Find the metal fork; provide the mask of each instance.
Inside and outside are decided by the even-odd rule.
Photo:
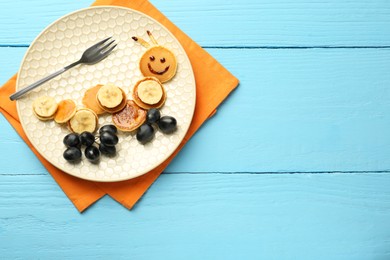
[[[113,37],[108,37],[85,50],[81,58],[77,61],[59,70],[32,84],[27,87],[16,92],[10,96],[10,100],[15,100],[19,98],[28,92],[59,75],[68,70],[80,64],[94,64],[102,60],[106,57],[113,51],[117,44],[112,45],[115,41],[114,39],[106,44],[105,43]]]

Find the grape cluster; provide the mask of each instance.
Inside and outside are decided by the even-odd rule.
[[[63,142],[67,148],[63,154],[64,159],[71,162],[75,162],[80,161],[82,156],[81,147],[85,146],[84,154],[86,158],[90,161],[94,163],[98,162],[101,154],[110,156],[115,155],[116,151],[116,147],[115,146],[118,142],[117,132],[117,128],[113,125],[106,125],[101,127],[99,131],[99,136],[95,137],[91,132],[84,132],[80,134],[74,133],[69,134],[64,137]],[[96,138],[100,140],[100,143],[96,142]],[[98,147],[93,144],[98,144]]]
[[[152,126],[156,124],[158,128],[165,134],[170,134],[174,132],[177,128],[177,122],[175,118],[171,116],[165,116],[161,117],[161,112],[157,109],[153,108],[148,110],[147,115],[146,123],[140,126],[137,132],[136,137],[139,142],[143,144],[145,144],[150,141],[154,138],[155,130],[156,129]]]

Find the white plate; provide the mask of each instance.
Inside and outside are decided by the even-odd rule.
[[[74,12],[59,19],[49,26],[36,38],[27,51],[20,68],[16,88],[18,90],[79,59],[84,49],[111,35],[118,43],[116,50],[104,60],[94,65],[81,65],[46,83],[17,101],[17,108],[22,126],[32,144],[44,158],[57,167],[65,172],[80,178],[96,181],[112,182],[130,179],[144,174],[158,166],[171,155],[182,141],[190,125],[194,113],[196,92],[195,81],[191,65],[185,51],[175,37],[162,25],[150,17],[137,11],[127,8],[107,6],[101,6],[84,9]],[[111,82],[123,88],[130,98],[135,83],[143,77],[138,66],[138,62],[145,48],[131,39],[132,36],[138,36],[150,42],[145,30],[150,30],[160,45],[167,47],[176,55],[178,66],[176,76],[170,81],[164,84],[167,94],[167,100],[161,111],[162,115],[174,116],[178,123],[178,129],[174,134],[165,135],[158,131],[152,141],[146,145],[139,144],[134,134],[120,133],[116,156],[112,158],[101,156],[100,164],[92,164],[84,156],[80,163],[72,164],[65,161],[63,154],[65,147],[62,142],[65,135],[70,133],[66,126],[61,126],[52,121],[44,122],[39,120],[33,115],[32,102],[39,96],[48,95],[54,97],[58,101],[65,99],[72,99],[81,107],[85,90],[97,84],[103,84]],[[99,117],[99,126],[111,123],[111,115],[104,115]]]

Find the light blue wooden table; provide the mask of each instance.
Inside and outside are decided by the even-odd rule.
[[[106,196],[83,214],[79,214],[48,173],[4,118],[0,117],[0,259],[286,259],[390,259],[390,0],[357,0],[353,1],[331,0],[316,1],[300,0],[211,0],[193,0],[175,1],[151,0],[154,4],[174,22],[215,57],[241,80],[241,85],[220,108],[216,116],[205,124],[131,212]],[[15,73],[29,44],[42,29],[60,16],[90,4],[92,0],[47,1],[43,0],[0,0],[0,81],[4,82]]]

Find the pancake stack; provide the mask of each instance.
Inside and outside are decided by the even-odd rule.
[[[107,84],[103,86],[97,91],[96,97],[98,106],[105,111],[112,114],[120,111],[125,107],[127,102],[127,98],[125,93],[122,89],[118,87],[113,84]]]
[[[167,97],[165,89],[158,79],[154,77],[145,77],[136,83],[133,89],[132,97],[135,103],[140,107],[144,109],[159,108],[163,106],[165,102]]]
[[[58,108],[58,104],[55,100],[54,98],[47,96],[42,96],[38,98],[33,102],[33,112],[36,117],[41,120],[45,121],[53,119]]]

